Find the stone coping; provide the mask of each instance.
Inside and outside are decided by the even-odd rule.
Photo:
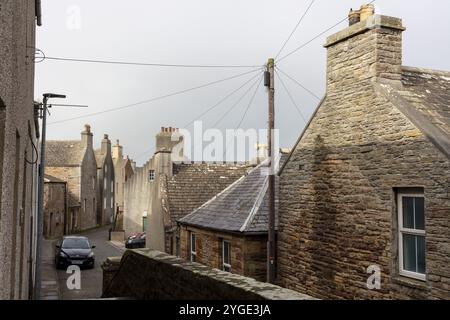
[[[379,28],[385,28],[403,31],[407,30],[402,24],[402,20],[399,18],[392,17],[381,15],[374,15],[365,20],[355,24],[343,30],[328,37],[326,43],[323,47],[327,48],[350,38],[354,36],[365,32],[372,29]]]

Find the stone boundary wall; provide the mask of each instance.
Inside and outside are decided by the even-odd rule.
[[[316,300],[311,297],[291,290],[238,275],[225,272],[195,263],[187,262],[181,259],[161,252],[148,249],[126,250],[122,259],[116,257],[108,258],[102,266],[103,272],[103,293],[102,298],[129,297],[130,298],[148,300],[152,299],[159,300]]]

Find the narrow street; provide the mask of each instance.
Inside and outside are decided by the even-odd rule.
[[[69,290],[66,283],[67,278],[71,275],[66,273],[66,270],[57,270],[61,299],[65,300],[84,299],[91,299],[100,298],[102,293],[102,273],[101,264],[105,261],[107,257],[114,256],[120,256],[124,252],[118,248],[113,246],[108,240],[108,231],[111,226],[107,226],[98,229],[90,230],[76,235],[88,237],[92,245],[97,246],[94,250],[96,260],[94,269],[81,270],[81,290]]]

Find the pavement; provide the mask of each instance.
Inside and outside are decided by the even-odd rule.
[[[67,300],[90,299],[96,299],[100,298],[102,293],[103,273],[100,265],[105,261],[107,257],[117,256],[121,256],[126,249],[119,243],[111,243],[108,239],[110,226],[101,227],[76,234],[80,236],[85,236],[89,238],[91,245],[95,245],[94,251],[96,261],[93,269],[81,269],[81,289],[69,289],[67,282],[68,278],[73,274],[63,270],[56,270],[53,262],[51,266],[56,277],[52,280],[57,280],[58,286],[59,299]],[[55,297],[53,287],[49,287],[50,297]],[[48,273],[50,276],[50,269]],[[48,285],[53,284],[49,282]]]
[[[42,265],[41,272],[42,270],[41,281],[41,300],[56,300],[60,299],[60,292],[58,278],[54,263],[55,251],[55,246],[58,240],[49,240],[43,239],[42,258]]]

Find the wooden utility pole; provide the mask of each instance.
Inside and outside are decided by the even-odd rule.
[[[267,282],[274,284],[276,272],[276,255],[275,232],[275,164],[274,135],[274,123],[275,119],[274,110],[274,95],[275,91],[274,86],[274,59],[268,59],[265,85],[268,86],[268,137],[268,155],[270,163],[269,164],[269,187],[268,185],[269,193],[269,206],[268,233],[267,256]]]

